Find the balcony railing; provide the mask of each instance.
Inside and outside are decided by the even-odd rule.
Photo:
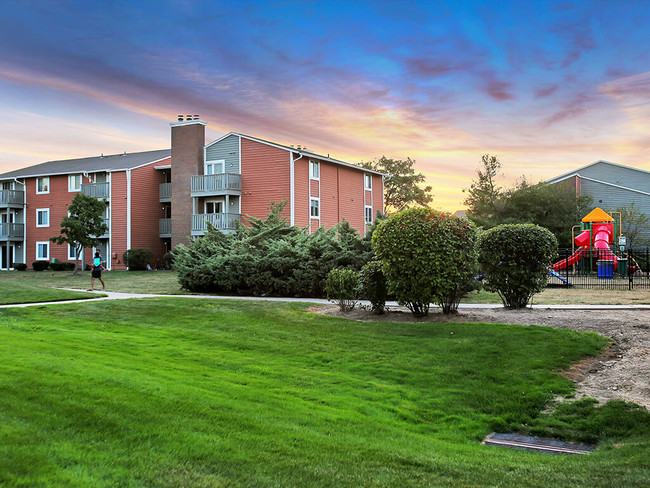
[[[22,239],[24,236],[24,224],[20,223],[0,223],[0,240],[6,241],[12,239]]]
[[[24,191],[20,190],[10,190],[0,189],[0,205],[23,205],[24,201]]]
[[[199,175],[191,176],[191,197],[214,195],[233,194],[237,195],[241,194],[241,175],[237,174],[222,173],[211,175]]]
[[[163,183],[159,185],[159,201],[162,202],[170,202],[171,200],[172,188],[171,183]]]
[[[208,222],[220,230],[225,231],[233,231],[236,227],[236,222],[241,221],[241,214],[227,213],[219,213],[215,214],[192,214],[192,235],[204,235],[208,227]]]
[[[164,237],[171,237],[171,229],[172,223],[171,218],[162,218],[160,219],[159,220],[159,234],[161,238]]]
[[[109,199],[110,195],[110,183],[96,183],[94,184],[81,184],[81,192],[89,196],[94,197],[100,199]]]

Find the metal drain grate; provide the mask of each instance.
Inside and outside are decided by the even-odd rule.
[[[491,433],[483,442],[483,444],[490,445],[494,445],[516,449],[522,449],[555,454],[588,454],[595,450],[596,446],[584,444],[579,444],[555,440],[515,434]]]

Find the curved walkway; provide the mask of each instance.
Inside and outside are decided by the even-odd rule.
[[[97,298],[67,300],[0,305],[0,308],[23,307],[74,303],[82,303],[90,301],[98,301],[124,299],[151,298],[183,298],[248,300],[286,302],[295,302],[321,304],[332,304],[335,303],[326,299],[312,298],[270,297],[236,296],[206,295],[179,295],[157,294],[127,293],[96,290],[88,293],[98,294]],[[534,304],[527,307],[534,309],[577,310],[650,310],[650,305],[540,305]],[[483,304],[461,303],[458,308],[462,310],[481,309],[500,309],[504,307],[500,304]],[[397,302],[390,301],[385,304],[393,310],[408,310],[404,307],[399,306]],[[369,305],[369,302],[363,300],[358,303]],[[62,288],[73,291],[82,291],[77,289]],[[440,307],[432,307],[433,311]]]

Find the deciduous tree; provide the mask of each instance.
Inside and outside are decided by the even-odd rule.
[[[103,216],[106,208],[105,203],[93,197],[81,193],[77,193],[68,207],[68,211],[69,215],[63,218],[60,225],[61,226],[60,235],[51,238],[50,240],[59,245],[68,244],[76,250],[75,257],[75,266],[73,274],[77,274],[79,258],[82,249],[96,247],[99,242],[98,236],[105,234],[108,230],[108,226],[104,222]]]

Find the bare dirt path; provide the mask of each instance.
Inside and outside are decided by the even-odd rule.
[[[650,410],[650,310],[568,310],[542,309],[506,310],[502,308],[462,310],[456,315],[445,316],[440,312],[432,311],[426,319],[416,319],[407,311],[391,311],[384,316],[377,316],[364,310],[354,310],[348,314],[341,314],[336,305],[314,307],[322,313],[344,316],[358,320],[378,320],[432,322],[481,322],[547,326],[551,327],[595,332],[614,340],[613,344],[601,357],[588,359],[574,366],[566,375],[577,384],[577,395],[595,398],[601,402],[613,399],[619,399],[636,403]]]

